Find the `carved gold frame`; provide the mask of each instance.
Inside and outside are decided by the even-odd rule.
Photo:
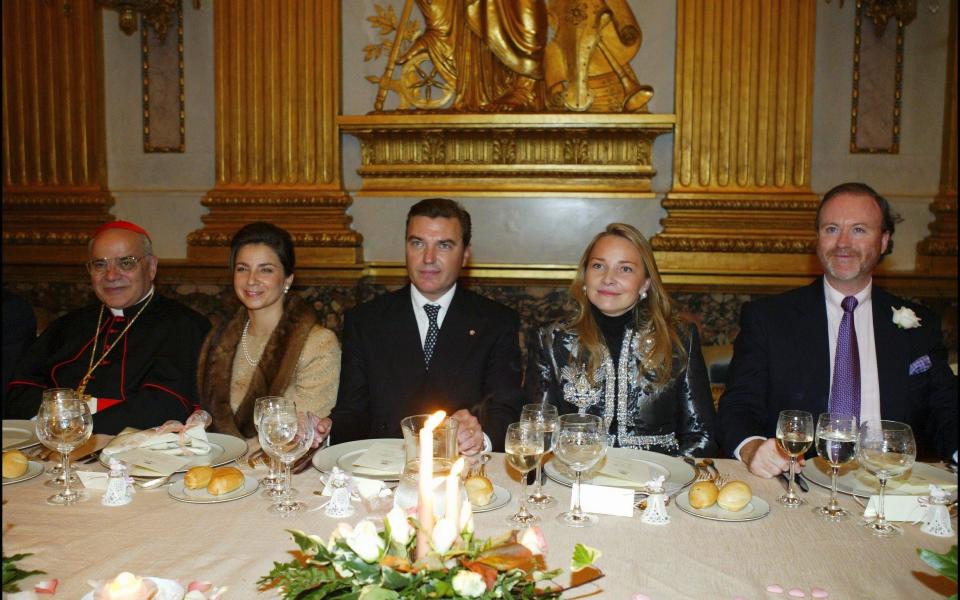
[[[151,129],[150,68],[149,36],[151,31],[159,35],[153,27],[148,26],[148,22],[146,16],[141,16],[141,54],[142,76],[143,106],[143,147],[145,153],[185,153],[185,102],[184,51],[184,20],[182,2],[178,1],[175,9],[177,21],[176,33],[177,37],[178,68],[179,138],[179,144],[175,146],[164,146],[152,144],[150,136]]]
[[[860,114],[859,108],[861,69],[861,44],[864,19],[869,20],[867,9],[863,0],[857,0],[855,15],[855,25],[853,71],[851,121],[849,152],[853,154],[858,153],[883,154],[898,154],[899,150],[904,48],[904,41],[905,23],[900,19],[896,18],[896,52],[894,81],[895,81],[892,130],[892,143],[886,147],[863,147],[858,144],[857,135],[861,124],[859,120]]]

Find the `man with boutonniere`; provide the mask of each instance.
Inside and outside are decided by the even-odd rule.
[[[896,218],[887,200],[866,184],[853,182],[838,185],[824,195],[816,217],[817,253],[825,274],[808,286],[748,303],[743,307],[725,392],[720,400],[718,414],[720,440],[726,453],[743,461],[754,475],[773,478],[788,469],[789,458],[777,450],[774,437],[780,410],[804,410],[816,415],[830,411],[858,416],[860,423],[882,419],[909,423],[915,432],[919,458],[957,460],[957,379],[948,364],[939,318],[931,310],[892,295],[873,284],[872,274],[883,257],[892,251]]]
[[[76,389],[92,409],[95,433],[116,434],[127,426],[142,429],[160,425],[168,420],[184,421],[194,410],[196,403],[195,375],[199,349],[211,324],[204,316],[177,302],[158,295],[153,286],[159,260],[153,255],[151,236],[141,227],[128,221],[113,221],[100,226],[91,238],[86,266],[98,302],[61,317],[48,326],[20,361],[9,384],[3,418],[29,419],[37,414],[45,388],[59,387]]]

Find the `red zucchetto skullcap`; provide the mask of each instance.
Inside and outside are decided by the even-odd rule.
[[[93,236],[94,238],[98,236],[103,232],[110,229],[123,229],[135,232],[143,235],[150,239],[150,237],[146,230],[134,223],[128,221],[116,220],[117,221],[108,222],[103,224],[96,229]]]

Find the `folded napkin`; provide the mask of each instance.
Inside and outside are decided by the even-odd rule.
[[[134,433],[118,435],[101,453],[104,458],[133,449],[142,449],[180,456],[199,455],[205,455],[211,453],[211,446],[206,435],[205,428],[210,418],[208,414],[203,411],[197,411],[183,424],[176,421],[169,421],[156,428]]]
[[[605,461],[590,479],[591,484],[609,486],[622,487],[626,486],[633,487],[644,484],[654,476],[648,465],[640,461],[607,455]]]
[[[899,521],[918,522],[924,519],[927,509],[926,504],[921,501],[922,496],[884,495],[884,516],[889,521]],[[879,503],[879,496],[871,496],[863,514],[867,518],[874,518],[877,514],[877,507]]]

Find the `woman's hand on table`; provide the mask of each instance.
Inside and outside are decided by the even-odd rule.
[[[332,427],[332,420],[328,417],[321,418],[308,410],[305,415],[306,422],[304,426],[309,426],[313,428],[315,433],[311,448],[316,449],[321,445],[329,434]]]

